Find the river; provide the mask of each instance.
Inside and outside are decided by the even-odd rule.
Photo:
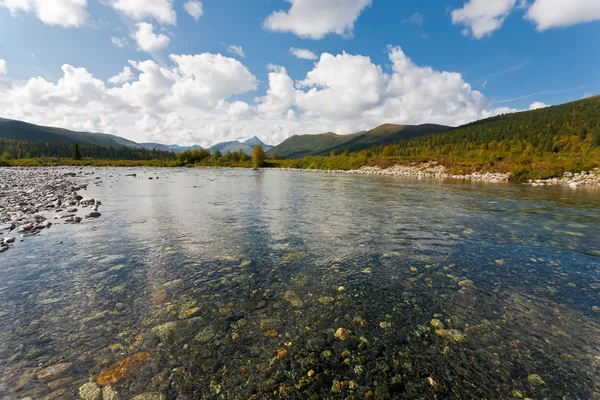
[[[0,256],[0,399],[74,399],[87,381],[84,397],[98,399],[100,387],[106,398],[138,399],[321,399],[361,399],[600,398],[600,190],[594,189],[475,183],[383,177],[233,169],[104,169],[95,169],[86,195],[102,201],[101,218],[76,225],[60,225],[26,240]]]

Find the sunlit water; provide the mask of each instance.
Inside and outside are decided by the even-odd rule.
[[[148,392],[164,393],[165,399],[334,398],[478,399],[483,398],[600,399],[600,191],[565,188],[545,188],[274,171],[220,170],[147,170],[99,169],[89,178],[90,188],[84,195],[102,200],[102,218],[75,226],[58,225],[0,255],[0,398],[76,398],[80,386],[89,381],[111,386],[123,400]],[[58,363],[66,370],[47,377],[39,372]],[[93,185],[95,175],[103,177],[101,186]],[[138,178],[124,176],[136,171]]]

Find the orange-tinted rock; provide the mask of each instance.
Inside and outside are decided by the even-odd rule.
[[[150,354],[146,352],[142,352],[133,355],[125,359],[118,361],[103,371],[101,373],[97,379],[97,383],[101,386],[103,386],[116,383],[124,378],[134,370],[138,369],[146,362],[150,359]]]

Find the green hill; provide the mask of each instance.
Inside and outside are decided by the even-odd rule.
[[[430,133],[442,132],[447,131],[451,127],[430,124],[415,126],[385,124],[366,132],[359,132],[347,135],[339,135],[329,132],[329,133],[309,135],[296,135],[289,138],[268,152],[267,155],[275,153],[278,157],[289,158],[300,158],[306,155],[318,156],[319,155],[329,155],[333,150],[337,155],[347,150],[351,152],[359,151],[370,147],[390,144],[403,139],[424,135]]]
[[[386,149],[386,155],[392,157],[426,159],[448,159],[461,162],[477,163],[481,165],[495,165],[518,166],[533,175],[555,175],[559,170],[586,169],[600,165],[600,95],[566,104],[530,111],[502,115],[471,123],[440,134],[417,137],[397,142]],[[377,154],[383,153],[383,148],[371,148]]]
[[[99,133],[77,132],[64,129],[37,125],[20,121],[4,119],[0,118],[0,138],[29,142],[56,142],[75,143],[93,145],[111,147],[119,147],[123,146],[131,148],[143,148],[135,142],[117,136]]]

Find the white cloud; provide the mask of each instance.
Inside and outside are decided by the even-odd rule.
[[[463,7],[452,11],[451,15],[453,24],[461,24],[469,27],[462,32],[467,35],[470,31],[475,38],[479,39],[492,34],[495,30],[499,29],[512,10],[515,6],[517,0],[468,0]]]
[[[238,56],[243,58],[246,56],[241,46],[231,45],[230,44],[227,51],[230,53],[238,55]]]
[[[420,26],[423,24],[424,17],[419,13],[414,13],[410,18],[406,18],[402,20],[402,23],[411,23]]]
[[[269,65],[269,88],[265,97],[255,99],[259,102],[258,109],[261,112],[269,114],[279,114],[285,112],[296,103],[296,91],[293,80],[289,77],[285,68],[281,66]]]
[[[600,1],[596,0],[536,0],[528,10],[526,17],[535,23],[538,30],[542,31],[551,28],[564,27],[593,21],[600,20]]]
[[[201,2],[194,0],[190,0],[185,3],[184,6],[185,11],[192,16],[195,20],[199,20],[199,19],[203,14],[203,7]]]
[[[263,25],[267,30],[279,32],[289,32],[303,38],[320,39],[331,33],[344,36],[349,36],[353,34],[354,23],[365,8],[371,5],[372,0],[285,0],[291,4],[291,8],[287,11],[283,10],[275,11],[265,19]]]
[[[78,27],[82,26],[88,19],[89,15],[86,9],[87,5],[87,0],[0,0],[0,6],[7,8],[14,17],[21,12],[31,12],[35,14],[39,20],[48,25],[60,26],[65,28]]]
[[[177,20],[176,13],[173,8],[173,0],[110,0],[110,5],[115,9],[123,13],[134,20],[139,21],[149,18],[153,18],[157,21],[163,24],[168,24],[175,25]],[[14,2],[18,0],[10,0]]]
[[[385,91],[387,77],[379,66],[372,63],[369,57],[344,53],[336,56],[324,52],[313,70],[308,73],[305,79],[299,82],[299,86],[310,89],[299,98],[298,105],[311,115],[319,115],[331,118],[349,118],[375,106],[380,103],[382,95]]]
[[[536,102],[535,102],[530,105],[529,110],[536,110],[538,109],[550,107],[550,106],[542,102],[538,102],[540,101]]]
[[[255,103],[240,101],[236,96],[255,92],[258,86],[258,80],[240,60],[218,54],[171,55],[164,67],[151,60],[130,61],[120,74],[104,82],[96,78],[85,69],[64,64],[62,77],[54,82],[37,76],[26,81],[5,79],[0,87],[0,106],[4,117],[71,129],[112,133],[140,142],[153,141],[168,143],[209,145],[221,141],[236,140],[257,135],[267,143],[277,143],[294,134],[316,133],[331,131],[344,134],[372,128],[385,122],[404,124],[434,123],[456,125],[498,114],[516,111],[510,108],[497,108],[480,92],[475,90],[457,73],[436,70],[415,64],[397,47],[389,47],[388,54],[389,71],[365,56],[352,54],[323,54],[307,74],[294,81],[283,66],[269,66],[269,86],[266,93],[258,93]]]
[[[6,68],[6,61],[4,59],[0,59],[0,75],[2,75],[6,74],[7,69]]]
[[[319,59],[317,55],[311,51],[307,49],[301,49],[292,47],[291,49],[290,47],[290,52],[295,56],[300,59],[314,60]]]
[[[117,75],[114,76],[109,79],[108,82],[117,85],[134,80],[136,79],[136,75],[133,73],[129,67],[124,67],[123,71]]]
[[[294,83],[282,67],[274,67],[269,75],[269,88],[266,96],[258,99],[261,103],[258,108],[261,112],[276,112],[283,113],[295,106],[302,112],[302,116],[315,119],[332,130],[344,133],[371,128],[384,122],[408,124],[434,123],[452,125],[458,125],[501,113],[517,111],[509,108],[497,108],[480,92],[475,90],[457,73],[436,71],[429,67],[421,67],[413,63],[399,47],[389,47],[388,54],[392,67],[392,73],[386,73],[368,57],[344,53],[337,55],[324,53],[306,77],[295,85],[299,88],[294,90]]]
[[[139,49],[149,52],[154,52],[165,48],[169,45],[170,41],[169,37],[163,34],[155,34],[153,30],[153,26],[149,23],[145,22],[136,23],[137,31],[132,34],[132,38],[137,42]]]
[[[119,38],[117,37],[111,37],[111,41],[113,44],[114,45],[119,48],[123,48],[127,46],[128,42],[126,38],[124,37]]]
[[[180,106],[192,105],[207,106],[213,106],[221,99],[226,99],[233,95],[245,93],[249,91],[256,90],[258,82],[255,76],[238,60],[217,54],[206,53],[198,55],[171,55],[170,59],[177,65],[177,71],[180,77],[172,88],[172,95],[168,102]]]

